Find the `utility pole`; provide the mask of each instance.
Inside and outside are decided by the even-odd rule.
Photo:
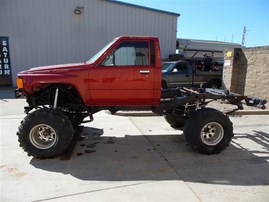
[[[242,41],[241,45],[244,46],[245,42],[246,33],[247,29],[246,31],[246,26],[244,26],[243,30]]]

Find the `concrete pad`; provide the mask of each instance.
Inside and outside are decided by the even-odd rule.
[[[203,155],[193,152],[186,144],[182,131],[173,129],[165,121],[162,116],[155,116],[149,112],[119,112],[114,116],[105,111],[96,114],[94,122],[85,124],[81,133],[70,160],[62,160],[58,158],[41,160],[28,157],[19,146],[16,134],[19,125],[24,116],[23,111],[25,100],[7,100],[0,103],[0,152],[0,201],[7,201],[132,201],[269,201],[269,125],[267,116],[254,116],[230,117],[234,124],[235,136],[230,146],[219,155]]]
[[[243,117],[230,117],[234,124],[234,128],[235,136],[230,146],[220,154],[216,155],[203,155],[193,152],[185,143],[184,138],[180,130],[177,135],[175,132],[170,134],[154,136],[147,131],[145,123],[151,120],[142,120],[135,118],[130,119],[137,125],[143,128],[141,129],[153,145],[167,161],[171,168],[186,182],[193,192],[197,194],[202,201],[253,201],[269,201],[269,175],[267,171],[269,167],[269,124],[267,116],[245,116]],[[150,133],[158,133],[158,125],[155,131],[151,129]],[[161,130],[167,130],[164,126]]]
[[[8,111],[7,109],[14,109],[10,105],[15,106],[15,102],[9,101],[7,106],[1,109],[3,114],[0,118],[1,124],[1,158],[0,162],[1,174],[1,201],[22,201],[55,200],[85,200],[89,201],[112,200],[130,201],[145,200],[177,200],[183,193],[186,197],[179,199],[197,201],[197,197],[193,193],[173,170],[166,163],[154,149],[147,139],[143,136],[138,128],[126,117],[108,115],[107,112],[101,112],[95,115],[95,122],[86,125],[81,133],[82,138],[78,141],[72,157],[69,161],[63,161],[59,158],[42,160],[29,157],[22,150],[19,146],[16,135],[17,129],[24,114],[20,113],[16,114],[15,110]],[[163,186],[169,188],[164,190]],[[16,189],[16,194],[12,191]],[[173,195],[171,191],[176,191]],[[123,191],[124,193],[118,194]]]
[[[80,201],[198,201],[200,200],[187,188],[181,182],[177,181],[140,181],[138,182],[133,182],[127,185],[117,186],[109,188],[89,191],[88,192],[78,193],[73,195],[63,196],[64,197],[50,199],[50,201],[78,201],[78,197]]]

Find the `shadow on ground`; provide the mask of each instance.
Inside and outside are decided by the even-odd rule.
[[[269,185],[269,177],[268,173],[269,167],[269,134],[259,131],[254,131],[253,134],[235,134],[235,137],[231,145],[219,155],[202,155],[194,152],[186,145],[184,136],[180,135],[152,135],[148,136],[138,135],[126,135],[120,138],[116,137],[102,137],[103,129],[84,127],[77,142],[70,160],[64,161],[59,158],[42,160],[38,159],[32,159],[30,163],[36,168],[48,171],[69,174],[76,178],[83,180],[112,181],[167,180],[183,180],[187,182],[214,184],[243,185],[243,186],[254,185]],[[257,150],[244,147],[244,141],[251,141],[253,144],[258,145]]]

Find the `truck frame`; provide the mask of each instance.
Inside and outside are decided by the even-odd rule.
[[[238,105],[236,110],[243,109],[242,103],[243,99],[247,105],[256,106],[260,108],[265,108],[266,100],[231,93],[227,90],[204,88],[187,88],[161,89],[161,58],[158,38],[149,36],[123,36],[115,39],[88,61],[84,63],[52,66],[33,68],[19,73],[17,79],[17,88],[15,92],[16,97],[24,95],[28,104],[25,108],[26,117],[22,120],[17,133],[20,146],[26,151],[28,155],[37,158],[49,158],[57,156],[64,152],[69,146],[74,136],[74,132],[80,124],[93,121],[93,115],[102,110],[110,110],[116,107],[118,110],[128,107],[133,109],[146,108],[163,115],[166,121],[174,128],[182,128],[187,142],[194,150],[204,154],[218,154],[228,146],[233,136],[233,126],[227,115],[213,108],[207,108],[207,104],[214,100],[228,100],[231,104]],[[88,116],[89,120],[83,120]]]

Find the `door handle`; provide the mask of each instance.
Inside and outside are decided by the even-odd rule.
[[[140,70],[140,74],[146,74],[150,73],[150,70]]]

